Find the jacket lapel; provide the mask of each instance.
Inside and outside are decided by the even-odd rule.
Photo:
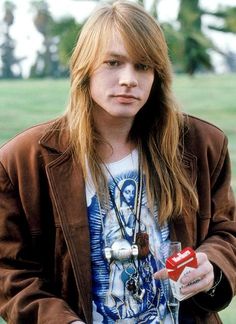
[[[54,204],[58,214],[61,225],[71,258],[71,260],[79,293],[82,307],[88,323],[91,323],[91,312],[92,314],[91,297],[91,262],[90,253],[89,230],[84,183],[81,170],[78,169],[75,164],[71,155],[66,153],[47,165],[46,169],[49,183],[53,198]]]
[[[80,296],[80,305],[83,309],[87,323],[92,323],[92,294],[91,271],[90,243],[85,190],[85,185],[81,170],[73,160],[69,144],[69,138],[66,123],[66,119],[63,117],[53,122],[46,130],[39,142],[48,151],[49,161],[46,166],[46,171],[54,205],[58,215],[61,226],[70,256],[78,291]]]

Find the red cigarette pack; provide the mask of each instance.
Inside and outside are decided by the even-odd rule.
[[[168,273],[170,284],[174,297],[180,300],[186,299],[189,295],[183,295],[181,292],[182,283],[180,282],[182,277],[191,271],[198,266],[196,255],[195,251],[192,248],[188,247],[181,251],[176,253],[169,257],[166,261],[166,268]]]

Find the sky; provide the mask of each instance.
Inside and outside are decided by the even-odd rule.
[[[40,50],[42,42],[42,38],[35,28],[32,20],[33,12],[30,8],[30,0],[10,0],[16,4],[15,17],[15,22],[11,29],[11,35],[17,42],[16,53],[17,57],[26,57],[22,64],[24,76],[28,76],[29,68],[33,63],[35,61],[37,50]],[[96,1],[91,1],[62,0],[58,1],[52,0],[47,0],[52,15],[54,19],[58,19],[64,16],[72,15],[79,21],[85,19],[96,5]],[[179,0],[159,0],[158,11],[160,22],[167,21],[174,22],[177,16],[179,4]],[[236,52],[236,36],[228,35],[203,28],[208,34],[221,49],[225,51],[229,49]],[[236,6],[236,0],[200,0],[201,7],[212,10],[217,10],[218,5],[229,5]],[[224,71],[223,58],[216,54],[215,54],[213,58],[217,67],[217,72]],[[6,0],[0,0],[0,21],[2,20],[3,12],[3,5]],[[203,24],[205,25],[211,21],[211,17],[204,17]],[[150,3],[146,2],[148,7],[152,1],[148,0]]]

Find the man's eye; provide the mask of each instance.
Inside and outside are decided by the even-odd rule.
[[[111,67],[116,67],[120,65],[120,62],[116,60],[109,60],[105,61],[106,64]]]
[[[144,71],[148,71],[150,68],[150,66],[146,64],[138,63],[136,64],[135,65],[136,69],[139,70]]]

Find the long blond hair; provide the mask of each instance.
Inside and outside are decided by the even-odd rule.
[[[159,211],[159,219],[160,225],[172,216],[187,212],[187,204],[192,210],[197,210],[197,199],[194,186],[183,170],[181,151],[181,137],[183,126],[183,115],[179,112],[178,107],[173,97],[171,88],[172,80],[172,74],[166,42],[161,29],[157,22],[140,6],[131,2],[119,1],[114,3],[100,6],[90,17],[84,25],[71,58],[71,90],[70,101],[66,113],[69,129],[71,142],[75,159],[80,163],[86,179],[87,174],[87,166],[89,166],[93,181],[100,198],[107,189],[107,184],[101,167],[100,158],[96,151],[97,143],[103,140],[94,128],[92,114],[94,104],[90,94],[89,84],[91,75],[101,62],[104,57],[104,51],[113,31],[118,31],[122,37],[128,52],[136,62],[144,63],[153,66],[155,75],[154,81],[150,96],[146,104],[137,114],[130,132],[130,138],[138,144],[142,155],[143,169],[145,173],[148,199],[150,206],[157,202]]]

